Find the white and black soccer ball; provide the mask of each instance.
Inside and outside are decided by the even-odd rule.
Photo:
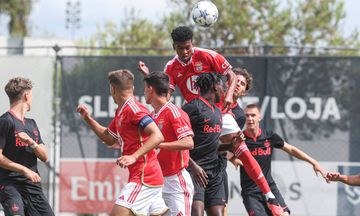
[[[192,18],[195,23],[203,27],[208,27],[212,25],[217,21],[218,17],[218,10],[217,8],[212,2],[203,0],[205,1],[200,1],[193,7],[192,12]]]

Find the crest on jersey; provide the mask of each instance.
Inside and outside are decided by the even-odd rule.
[[[162,130],[164,121],[163,117],[162,119],[159,120],[157,125],[160,130]]]
[[[38,134],[38,131],[35,129],[34,129],[33,133],[37,138]]]
[[[202,71],[203,67],[202,68],[202,63],[200,62],[195,62],[195,67],[196,71]]]
[[[264,145],[267,149],[270,145],[270,143],[267,139],[264,144]]]

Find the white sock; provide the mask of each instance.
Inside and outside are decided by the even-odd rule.
[[[274,195],[271,191],[265,194],[266,200],[271,199],[275,199],[275,196]]]

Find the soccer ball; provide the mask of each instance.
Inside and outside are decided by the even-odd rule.
[[[199,25],[204,27],[208,27],[212,25],[217,21],[218,17],[218,10],[217,8],[212,2],[208,1],[200,1],[193,7],[192,12],[192,18],[195,23]]]

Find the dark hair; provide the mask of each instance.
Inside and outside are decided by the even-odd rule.
[[[192,40],[193,38],[193,32],[190,27],[184,26],[180,26],[172,30],[171,35],[172,39],[174,43],[177,42],[184,42],[188,40]]]
[[[120,69],[120,70],[113,71],[108,73],[108,79],[110,84],[115,85],[113,86],[119,90],[123,90],[133,88],[134,79],[134,75],[128,70],[124,69]]]
[[[152,87],[154,88],[156,93],[160,96],[167,96],[169,89],[169,78],[167,74],[163,72],[152,72],[150,73],[144,77],[144,83],[145,81],[147,85]]]
[[[220,84],[222,80],[219,74],[214,72],[209,72],[211,73],[204,73],[199,75],[196,81],[195,86],[197,88],[199,88],[201,96],[215,89],[215,85]]]
[[[244,76],[245,80],[246,78],[247,85],[245,90],[248,91],[250,88],[251,90],[253,78],[251,74],[245,69],[244,68],[236,67],[237,68],[233,68],[232,70],[236,75],[240,75]]]
[[[254,108],[258,109],[259,113],[261,111],[260,106],[258,104],[254,103],[252,104],[250,104],[246,105],[245,110],[249,108],[251,109]]]
[[[33,84],[31,80],[26,78],[20,77],[16,77],[9,80],[5,87],[5,91],[9,98],[11,104],[16,101],[20,100],[24,92],[33,88]]]

